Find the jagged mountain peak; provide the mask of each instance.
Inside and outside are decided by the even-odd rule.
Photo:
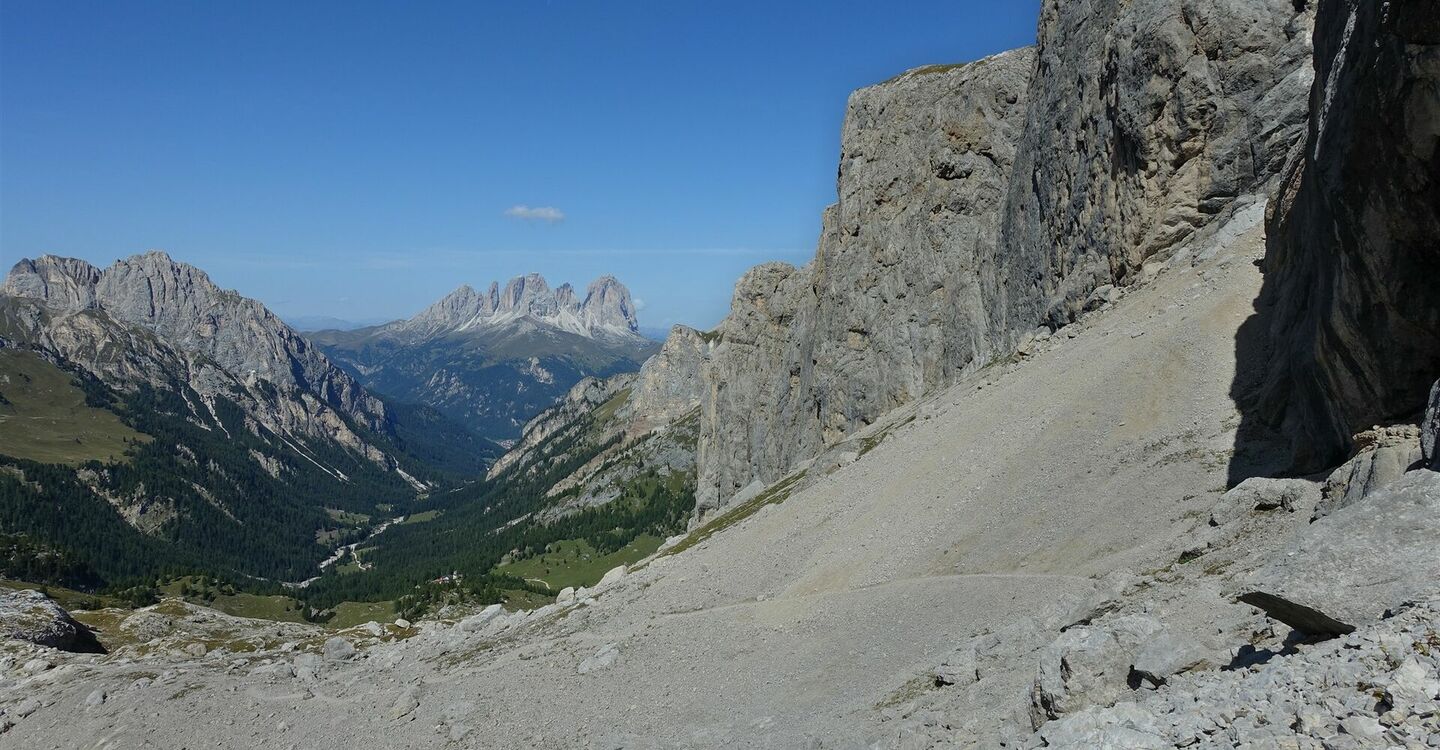
[[[464,284],[414,317],[394,323],[381,330],[387,333],[423,338],[476,329],[496,328],[527,320],[534,323],[590,338],[601,336],[638,336],[639,325],[634,304],[629,291],[616,277],[606,274],[588,284],[585,297],[581,299],[573,285],[568,282],[552,289],[543,275],[534,272],[511,278],[502,289],[496,281],[490,285],[488,294],[482,294],[468,284]]]
[[[3,293],[9,296],[36,299],[44,302],[47,306],[69,312],[74,312],[94,306],[94,287],[100,275],[99,269],[83,260],[46,254],[34,259],[22,259],[13,266],[4,282]]]
[[[616,277],[607,274],[596,279],[588,286],[586,299],[582,305],[583,318],[588,328],[605,330],[614,333],[638,335],[639,325],[635,306],[629,291]]]
[[[319,331],[310,335],[314,342],[373,390],[404,400],[428,404],[465,423],[478,426],[494,439],[513,439],[525,421],[552,404],[583,376],[605,377],[638,369],[660,346],[640,334],[635,305],[627,288],[614,276],[604,275],[585,286],[583,292],[570,282],[553,287],[540,273],[529,273],[490,285],[486,294],[464,284],[412,318],[353,332]]]

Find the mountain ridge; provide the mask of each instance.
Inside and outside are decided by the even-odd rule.
[[[231,387],[250,390],[262,379],[314,397],[317,407],[275,414],[252,408],[252,416],[265,423],[273,415],[276,427],[336,438],[381,464],[386,459],[352,431],[325,416],[327,408],[335,410],[373,430],[384,431],[386,407],[258,301],[219,287],[201,269],[175,261],[163,251],[154,250],[119,260],[103,270],[84,261],[48,255],[19,261],[7,276],[0,294],[32,303],[59,317],[48,329],[34,318],[16,318],[22,332],[72,361],[81,363],[105,379],[143,379],[158,385],[168,378],[165,370],[119,361],[107,367],[101,331],[79,326],[71,337],[61,333],[64,322],[94,312],[123,325],[148,331],[184,359],[187,378],[203,394]]]
[[[590,283],[583,299],[578,297],[573,286],[567,282],[552,290],[543,275],[535,272],[512,278],[503,289],[494,281],[484,294],[465,283],[411,318],[371,327],[377,331],[416,338],[424,338],[465,331],[473,328],[498,327],[526,318],[561,330],[590,338],[601,336],[639,336],[639,323],[629,290],[612,275],[602,275]]]
[[[1022,54],[903,76],[851,97],[838,191],[813,262],[759,265],[737,285],[733,313],[715,332],[678,329],[639,374],[579,381],[564,402],[535,418],[496,476],[515,485],[478,483],[438,499],[431,520],[399,527],[368,550],[362,570],[320,582],[355,589],[368,580],[410,590],[394,573],[408,563],[451,594],[491,566],[531,575],[547,596],[474,608],[448,601],[425,618],[275,638],[274,624],[224,624],[246,634],[237,652],[207,654],[216,617],[173,600],[133,614],[112,610],[117,658],[67,657],[17,645],[0,698],[20,707],[10,737],[37,745],[77,745],[105,735],[162,745],[287,743],[340,748],[359,743],[436,747],[821,747],[916,748],[1425,747],[1440,729],[1440,563],[1439,384],[1436,255],[1440,8],[1430,0],[1234,0],[1045,0],[1028,72]],[[686,490],[655,481],[663,464],[678,484],[692,475],[692,434],[709,499],[687,533],[617,565],[557,591],[568,548],[673,528]],[[1269,427],[1324,466],[1302,478],[1237,477],[1247,425]],[[1400,422],[1348,436],[1367,416]],[[155,659],[154,678],[134,679],[138,659]]]
[[[637,370],[661,344],[641,335],[636,307],[628,289],[613,276],[605,274],[589,284],[583,299],[568,282],[552,289],[542,275],[533,273],[513,278],[503,287],[494,281],[484,293],[465,283],[411,318],[351,331],[318,331],[307,334],[315,344],[367,387],[405,401],[427,404],[497,440],[517,439],[525,422],[563,397],[568,389],[585,377],[603,377]]]

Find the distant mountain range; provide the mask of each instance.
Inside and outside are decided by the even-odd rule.
[[[363,320],[352,320],[329,316],[319,315],[310,315],[308,316],[284,316],[285,322],[297,331],[344,330],[353,330],[370,326],[380,325],[389,322],[389,318],[375,318]]]
[[[525,422],[563,397],[572,386],[587,376],[603,377],[637,370],[659,347],[659,343],[641,334],[634,304],[627,288],[612,276],[603,276],[590,284],[583,299],[569,283],[552,289],[541,275],[531,274],[510,280],[503,289],[495,282],[483,293],[465,284],[412,318],[350,331],[330,330],[307,333],[316,346],[368,388],[402,401],[427,404],[482,435],[497,440],[517,439]]]
[[[46,555],[72,556],[80,579],[113,582],[166,569],[227,571],[276,581],[308,577],[336,539],[361,531],[370,519],[399,510],[436,484],[484,473],[499,448],[427,408],[387,401],[370,392],[257,301],[217,287],[204,272],[155,251],[122,260],[103,270],[81,260],[48,256],[17,262],[0,289],[0,419],[7,426],[0,464],[0,513],[7,533],[22,535]]]

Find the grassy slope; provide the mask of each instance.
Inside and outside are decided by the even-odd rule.
[[[181,597],[186,585],[192,590],[192,595],[182,597],[192,603],[212,608],[233,616],[278,621],[303,622],[302,607],[295,599],[281,595],[264,596],[241,592],[225,594],[205,584],[201,578],[185,577],[161,586],[159,590],[163,595]],[[213,594],[213,599],[198,595],[202,590]]]
[[[516,576],[521,578],[542,581],[555,591],[568,587],[590,586],[598,582],[605,573],[621,564],[633,564],[656,551],[663,540],[656,536],[642,535],[624,548],[608,555],[596,555],[592,547],[584,540],[568,540],[555,543],[547,553],[495,568],[497,572]]]
[[[777,482],[752,499],[732,508],[726,509],[703,525],[687,534],[685,538],[665,551],[665,555],[677,554],[697,545],[714,535],[750,517],[767,505],[783,503],[788,498],[795,487],[806,476],[803,471]]]
[[[328,626],[335,629],[342,629],[372,621],[383,623],[391,621],[397,616],[393,602],[384,602],[343,602],[335,608],[335,613]]]
[[[44,592],[63,607],[68,610],[87,609],[95,605],[106,607],[122,607],[127,606],[120,600],[109,596],[90,594],[54,585],[44,585],[7,579],[0,579],[0,589],[17,590],[39,590]]]
[[[70,375],[31,353],[5,349],[0,352],[0,394],[6,402],[0,402],[0,454],[47,463],[79,464],[91,460],[109,461],[122,460],[129,441],[149,441],[148,437],[124,424],[117,415],[104,409],[86,406],[84,393]]]

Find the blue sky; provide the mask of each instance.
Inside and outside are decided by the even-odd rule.
[[[734,280],[751,265],[775,259],[803,263],[813,255],[821,208],[833,201],[839,130],[848,92],[919,65],[968,60],[1033,42],[1039,0],[908,2],[371,2],[67,2],[4,0],[0,4],[0,262],[51,252],[106,263],[155,247],[205,269],[221,284],[260,299],[283,315],[331,315],[349,319],[405,317],[462,283],[478,285],[532,271],[582,286],[600,273],[615,273],[643,303],[642,324],[712,326],[725,314]]]

